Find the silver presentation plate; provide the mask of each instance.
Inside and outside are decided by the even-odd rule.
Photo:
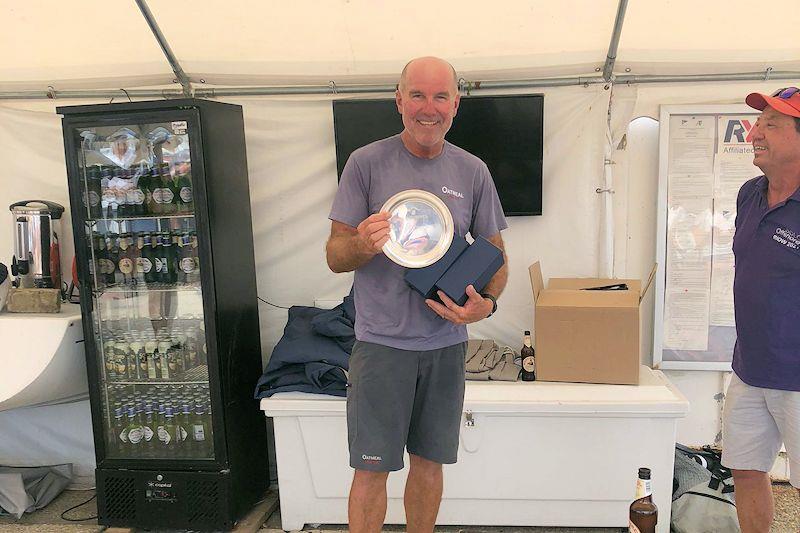
[[[419,189],[409,189],[396,194],[387,200],[380,211],[390,213],[389,221],[390,225],[389,240],[383,245],[383,252],[389,259],[402,266],[410,268],[421,268],[433,264],[447,252],[453,239],[454,225],[452,215],[444,202],[434,194]]]

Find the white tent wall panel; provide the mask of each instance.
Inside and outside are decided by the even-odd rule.
[[[67,209],[61,219],[60,249],[63,280],[71,280],[71,263],[74,252],[68,193],[66,185],[66,170],[60,120],[54,113],[54,104],[46,101],[32,107],[39,110],[25,110],[0,104],[0,261],[10,267],[13,254],[13,221],[9,206],[13,203],[23,200],[49,200],[59,203]]]

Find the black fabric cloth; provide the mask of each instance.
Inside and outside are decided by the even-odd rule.
[[[295,391],[326,394],[345,397],[346,391],[348,361],[355,339],[353,326],[355,317],[353,299],[351,295],[344,299],[343,303],[331,310],[324,310],[313,307],[294,306],[289,309],[287,323],[282,337],[274,349],[266,369],[256,385],[255,398],[269,397],[276,393]]]

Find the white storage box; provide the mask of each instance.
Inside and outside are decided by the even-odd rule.
[[[639,386],[533,382],[467,382],[458,464],[444,466],[444,492],[437,525],[466,525],[627,527],[628,507],[634,496],[638,468],[644,466],[652,469],[654,500],[659,509],[659,532],[669,532],[676,421],[687,414],[688,402],[662,373],[642,366]],[[309,523],[347,524],[347,500],[353,472],[349,465],[344,398],[301,393],[281,393],[260,402],[265,415],[273,417],[282,521],[284,530],[297,530]],[[405,524],[402,500],[408,461],[406,456],[406,469],[389,476],[386,524]]]

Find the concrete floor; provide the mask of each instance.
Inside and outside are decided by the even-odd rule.
[[[19,521],[7,515],[0,516],[0,533],[77,533],[103,531],[107,528],[98,525],[96,519],[79,522],[68,522],[60,517],[61,513],[71,507],[87,500],[93,495],[93,491],[66,491],[42,510],[25,514]],[[794,488],[785,483],[777,483],[772,486],[776,504],[776,517],[772,533],[800,533],[800,498]],[[551,528],[529,527],[483,527],[475,526],[463,527],[453,526],[437,528],[436,532],[447,533],[619,533],[624,530],[617,528]],[[65,517],[76,519],[91,517],[96,515],[96,499],[70,512]],[[259,533],[280,533],[280,513],[276,510],[264,523]],[[347,526],[339,525],[322,525],[315,528],[306,527],[305,531],[345,531]],[[399,532],[405,529],[401,526],[386,526],[385,532]]]

